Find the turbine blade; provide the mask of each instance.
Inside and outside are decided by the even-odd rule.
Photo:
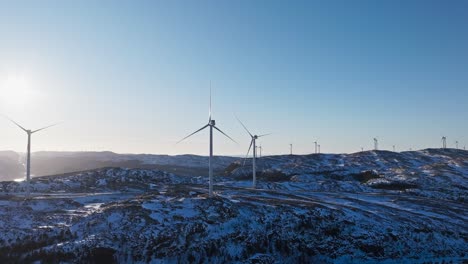
[[[214,128],[220,132],[235,143],[238,144],[235,140],[230,137],[225,133],[215,126],[212,127]]]
[[[210,90],[209,105],[209,121],[211,121],[212,111],[212,105],[211,100],[212,102],[211,89],[211,79],[210,82]]]
[[[259,135],[256,137],[261,137],[270,135],[273,133],[270,133],[266,134]]]
[[[27,130],[16,122],[8,117],[3,115],[4,117],[13,123],[21,129],[26,132],[27,132]]]
[[[208,124],[204,126],[198,130],[185,137],[176,143],[177,144],[178,144],[184,140],[197,133],[209,126],[209,124]]]
[[[240,120],[236,115],[236,118],[239,122],[244,128],[251,137],[253,137],[253,136],[246,127]]]
[[[248,151],[244,160],[243,165],[244,166],[246,161],[248,157],[248,155],[253,144],[253,140],[255,139],[252,139],[250,145],[248,149]]]
[[[35,130],[30,133],[35,133],[48,128],[55,126],[59,124],[62,124],[60,123],[56,123],[51,125]]]

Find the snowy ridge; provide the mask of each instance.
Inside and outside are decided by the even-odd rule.
[[[32,155],[32,176],[39,176],[60,174],[111,167],[141,168],[163,170],[169,171],[183,175],[195,176],[207,174],[208,169],[208,157],[204,156],[190,155],[178,155],[174,156],[164,155],[140,154],[119,154],[111,152],[34,152]],[[0,152],[0,181],[8,180],[12,180],[24,177],[25,173],[25,155],[12,152]],[[220,156],[214,156],[214,171],[222,173],[227,166],[238,159],[234,157]]]
[[[453,200],[466,201],[468,188],[466,183],[468,179],[468,151],[451,149],[427,149],[425,150],[399,153],[386,151],[370,151],[351,154],[316,154],[300,156],[294,156],[288,155],[263,157],[257,160],[257,165],[259,177],[268,180],[269,178],[282,179],[279,185],[277,180],[273,183],[265,183],[262,188],[273,188],[295,190],[295,189],[321,191],[349,191],[374,192],[378,190],[389,190],[410,192],[427,197],[436,197]],[[251,165],[248,161],[244,167],[236,166],[231,166],[230,174],[236,178],[246,179],[251,177]]]
[[[90,158],[94,160],[104,161],[121,162],[135,160],[139,161],[143,164],[173,165],[182,165],[189,167],[199,167],[203,168],[207,167],[208,157],[188,154],[184,155],[177,155],[173,156],[167,155],[145,154],[120,154],[106,151],[108,152],[37,152],[33,153],[33,157],[40,158],[47,158],[51,159],[56,158],[73,158],[77,159],[84,158]],[[232,157],[224,156],[214,156],[215,165],[218,167],[225,167],[230,163],[237,159]]]

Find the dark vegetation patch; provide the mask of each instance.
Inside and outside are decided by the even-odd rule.
[[[93,248],[89,249],[84,252],[83,262],[81,263],[94,263],[98,264],[111,263],[117,263],[115,258],[114,255],[116,252],[114,249],[101,247],[96,247],[98,248]]]
[[[25,236],[21,243],[2,247],[0,247],[0,263],[32,263],[39,260],[45,263],[59,263],[63,261],[72,259],[72,255],[68,253],[64,253],[56,252],[52,253],[44,250],[45,247],[69,240],[73,238],[73,236],[69,229],[54,233],[48,232]]]
[[[392,190],[399,190],[414,189],[418,187],[418,185],[410,183],[402,182],[392,182],[388,183],[378,183],[370,185],[370,187],[377,189]]]
[[[270,182],[276,182],[289,181],[293,175],[288,175],[279,170],[273,169],[269,169],[265,170],[258,170],[256,173],[257,180],[260,180]],[[225,171],[225,175],[232,175],[236,170],[240,170],[235,177],[238,180],[248,180],[252,179],[252,170],[251,166],[243,166],[239,163],[232,163]]]
[[[382,177],[374,171],[364,171],[359,173],[353,174],[351,174],[354,180],[360,181],[361,183],[365,183],[370,180],[372,179],[376,179]]]
[[[224,175],[227,176],[231,175],[234,171],[241,167],[242,167],[242,166],[241,162],[235,162],[231,163],[228,167],[226,167],[224,171]]]
[[[289,181],[293,175],[289,175],[289,176],[282,172],[278,170],[267,170],[259,173],[260,174],[256,177],[260,180],[274,182]]]
[[[385,256],[384,255],[385,251],[384,247],[380,245],[370,244],[361,244],[360,247],[361,251],[365,252],[368,256],[379,257]]]

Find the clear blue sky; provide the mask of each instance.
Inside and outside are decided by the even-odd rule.
[[[107,150],[129,153],[208,154],[208,132],[203,132],[184,143],[175,146],[176,141],[204,125],[208,118],[209,81],[213,86],[213,113],[219,127],[238,141],[239,145],[231,143],[219,134],[215,135],[215,154],[243,154],[250,140],[235,119],[236,114],[255,133],[275,133],[261,141],[266,154],[288,153],[290,143],[294,144],[294,153],[309,153],[313,151],[313,141],[320,140],[323,152],[352,152],[372,148],[372,138],[378,136],[382,149],[389,149],[395,144],[399,150],[405,150],[440,146],[440,137],[445,134],[451,147],[457,139],[461,146],[468,144],[468,1],[250,1],[0,1],[0,112],[8,115],[27,127],[36,128],[57,121],[66,121],[63,125],[33,136],[33,150]],[[0,149],[25,150],[26,136],[6,121],[0,121]]]

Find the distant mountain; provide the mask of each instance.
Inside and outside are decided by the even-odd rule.
[[[53,175],[58,174],[109,167],[143,168],[148,169],[158,169],[176,173],[180,175],[207,175],[208,171],[208,157],[192,155],[179,155],[175,156],[163,155],[139,154],[119,154],[111,152],[34,152],[32,155],[31,172],[33,176]],[[25,173],[25,169],[22,164],[25,160],[24,154],[21,155],[14,152],[0,152],[0,181],[5,180],[11,180],[19,178],[24,178]],[[218,173],[222,173],[224,168],[239,158],[216,156],[214,158],[214,170]]]

